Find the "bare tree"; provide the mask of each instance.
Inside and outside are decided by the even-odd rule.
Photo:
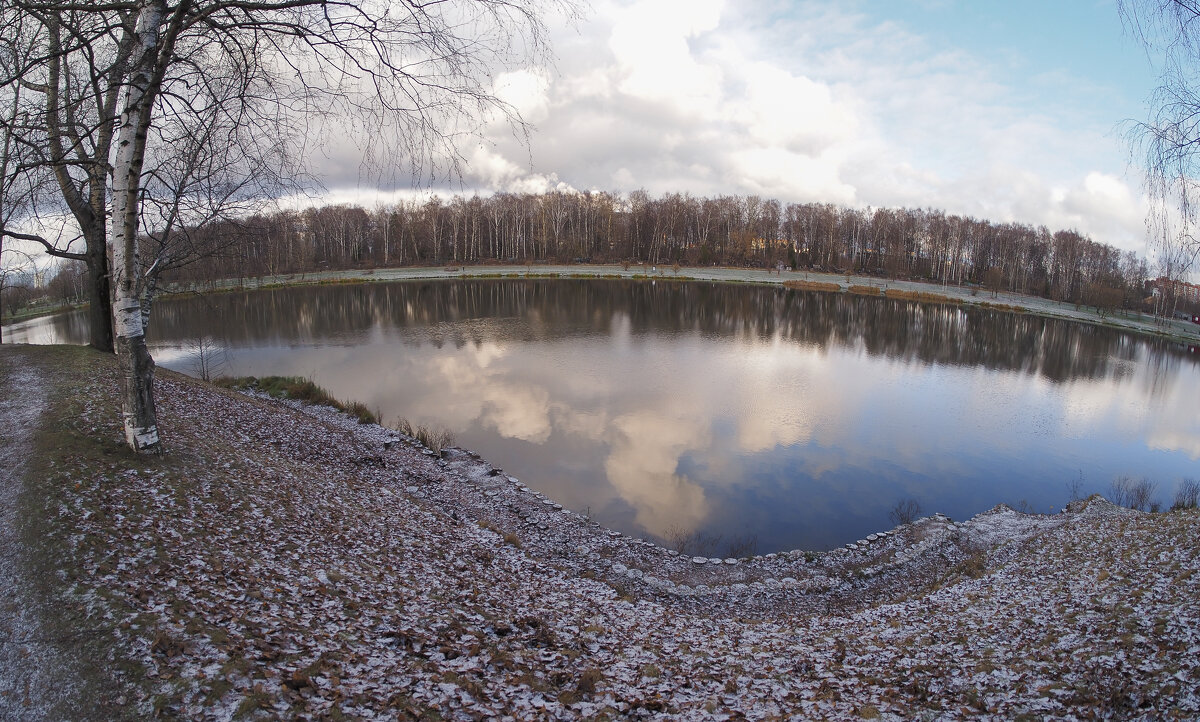
[[[1188,478],[1182,479],[1175,493],[1171,509],[1178,510],[1194,509],[1200,506],[1200,483],[1196,479]]]
[[[17,229],[12,223],[0,229],[1,236],[35,244],[54,257],[84,261],[89,269],[89,321],[92,345],[102,350],[113,350],[107,247],[108,166],[113,136],[113,123],[128,47],[111,41],[120,28],[120,12],[83,9],[78,3],[8,3],[0,4],[0,26],[5,27],[5,54],[9,60],[0,67],[0,90],[17,111],[8,115],[4,126],[21,161],[10,166],[15,181],[38,191],[27,196],[23,219],[38,221]]]
[[[222,342],[206,333],[192,339],[187,343],[186,348],[191,359],[191,369],[197,377],[205,381],[210,381],[223,374],[229,362],[227,348]]]
[[[1157,484],[1144,477],[1136,480],[1128,476],[1119,476],[1111,482],[1110,493],[1114,504],[1141,511],[1157,511],[1157,504],[1154,499]]]
[[[2,320],[5,306],[5,299],[16,294],[18,289],[24,289],[17,304],[18,308],[29,302],[33,295],[34,280],[37,276],[38,271],[35,258],[27,252],[16,248],[0,248],[0,320]],[[0,329],[0,341],[2,341],[2,329]]]
[[[15,130],[21,115],[21,88],[15,85],[0,94],[0,101],[4,105],[0,110],[0,317],[3,316],[3,290],[13,276],[19,275],[32,260],[28,252],[11,246],[5,247],[6,236],[30,205],[35,187],[22,171],[29,149],[22,145]],[[22,40],[19,34],[11,35],[0,36],[0,76],[9,77],[18,71],[32,51],[30,45]],[[0,343],[3,337],[0,329]]]
[[[142,0],[81,3],[28,0],[5,4],[6,20],[19,21],[42,52],[3,83],[37,92],[39,103],[30,114],[45,128],[26,137],[42,153],[42,171],[51,172],[87,243],[87,254],[68,252],[38,234],[25,234],[51,251],[86,260],[108,209],[113,332],[124,385],[123,415],[127,441],[136,450],[155,453],[161,449],[153,397],[153,363],[145,343],[144,304],[161,264],[142,265],[139,241],[144,233],[158,233],[166,264],[171,262],[172,233],[209,215],[198,197],[220,200],[242,195],[261,166],[287,171],[285,148],[319,140],[306,132],[309,124],[336,118],[360,132],[366,162],[407,165],[415,179],[457,173],[463,158],[461,142],[479,133],[483,122],[498,113],[522,133],[520,117],[492,91],[491,73],[515,65],[530,50],[543,51],[543,32],[537,0],[464,0],[442,3],[322,0]],[[179,149],[168,142],[200,129],[237,134],[234,139],[203,138]],[[240,162],[231,166],[214,162],[211,149],[233,149]],[[271,143],[246,142],[252,129],[262,129]]]
[[[1147,219],[1147,227],[1158,249],[1158,262],[1162,275],[1173,281],[1185,276],[1193,268],[1200,251],[1200,239],[1196,231],[1200,215],[1200,184],[1200,70],[1200,4],[1193,0],[1116,0],[1120,15],[1130,33],[1142,43],[1159,73],[1159,84],[1150,98],[1151,111],[1147,120],[1126,122],[1125,132],[1134,160],[1143,166],[1146,188],[1153,205]],[[1160,308],[1161,315],[1167,315],[1174,309]]]

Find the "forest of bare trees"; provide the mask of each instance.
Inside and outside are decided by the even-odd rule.
[[[853,209],[827,204],[786,204],[754,196],[696,197],[679,193],[655,198],[637,190],[627,195],[602,192],[519,194],[408,201],[372,209],[341,205],[264,214],[207,228],[210,243],[232,252],[209,255],[176,272],[173,280],[192,282],[333,270],[417,265],[603,262],[691,266],[726,265],[744,267],[808,269],[979,286],[1113,308],[1133,307],[1141,301],[1148,273],[1144,259],[1069,230],[1056,231],[1017,223],[998,223],[926,209]]]

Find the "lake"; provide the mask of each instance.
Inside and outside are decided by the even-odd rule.
[[[1097,327],[1010,313],[776,288],[691,282],[515,279],[320,286],[163,300],[156,307],[148,338],[158,364],[195,374],[197,338],[211,338],[223,347],[219,371],[229,375],[299,375],[311,377],[339,398],[362,401],[384,417],[451,429],[458,445],[473,450],[534,489],[610,527],[671,546],[681,541],[711,554],[830,548],[894,526],[888,515],[901,500],[916,500],[925,514],[939,511],[961,520],[1002,502],[1045,513],[1063,507],[1077,481],[1079,493],[1106,492],[1115,476],[1149,477],[1166,506],[1181,478],[1200,477],[1200,359],[1186,347]],[[70,313],[6,329],[5,341],[84,343],[83,317]]]

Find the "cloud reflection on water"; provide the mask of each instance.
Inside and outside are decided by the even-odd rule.
[[[362,400],[385,417],[451,428],[460,442],[563,503],[620,529],[661,538],[675,531],[758,537],[761,551],[793,546],[828,547],[885,527],[892,504],[907,496],[957,517],[1025,499],[1042,511],[1064,501],[1064,484],[1083,470],[1090,490],[1104,491],[1115,474],[1151,475],[1169,489],[1200,455],[1200,419],[1189,397],[1174,390],[1196,380],[1197,362],[1168,344],[1045,319],[891,301],[730,286],[552,281],[451,282],[296,289],[161,303],[152,331],[160,363],[187,371],[186,341],[201,333],[226,337],[235,373],[310,375],[340,398]],[[71,328],[49,321],[48,335],[68,336]]]

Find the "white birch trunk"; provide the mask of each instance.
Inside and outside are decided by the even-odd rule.
[[[127,442],[131,448],[140,453],[161,453],[162,449],[158,431],[153,392],[154,363],[145,344],[143,319],[139,297],[137,232],[140,212],[138,196],[147,133],[150,120],[151,90],[159,50],[160,30],[164,14],[162,3],[150,0],[141,4],[137,25],[138,47],[133,56],[133,66],[117,131],[116,149],[113,161],[111,234],[113,307],[115,344],[122,376],[123,394],[123,423]]]

